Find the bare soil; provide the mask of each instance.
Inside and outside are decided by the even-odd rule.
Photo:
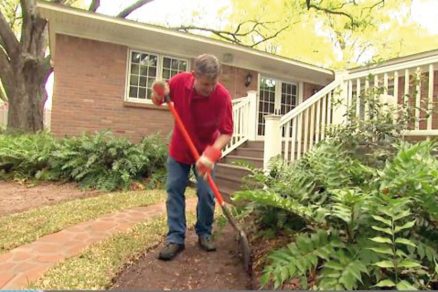
[[[251,280],[249,276],[245,271],[239,255],[238,245],[234,231],[228,224],[216,236],[217,252],[206,252],[200,249],[197,243],[197,236],[193,230],[189,230],[186,235],[186,246],[184,251],[171,261],[165,262],[157,259],[158,251],[164,246],[162,244],[141,256],[139,260],[127,267],[114,281],[113,289],[172,290],[204,289],[213,290],[243,290],[251,288]]]
[[[66,183],[62,184],[56,183],[41,183],[37,185],[23,184],[12,181],[0,181],[0,217],[9,214],[16,213],[43,206],[75,199],[95,196],[102,193],[99,191],[86,191],[80,190],[76,184],[72,183]]]

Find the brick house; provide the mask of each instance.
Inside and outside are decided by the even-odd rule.
[[[76,135],[86,131],[92,131],[106,128],[135,140],[157,131],[168,132],[172,123],[166,108],[158,109],[152,105],[149,96],[151,83],[156,78],[166,79],[179,72],[191,69],[193,58],[205,52],[215,54],[223,64],[223,74],[221,81],[235,98],[246,96],[248,90],[258,90],[260,82],[278,82],[289,91],[286,103],[278,104],[281,98],[280,93],[276,93],[275,102],[266,101],[266,107],[260,110],[265,113],[273,112],[273,107],[286,113],[294,106],[334,79],[334,73],[330,70],[240,47],[202,37],[177,32],[127,20],[117,19],[88,12],[41,2],[38,7],[43,16],[49,20],[50,44],[55,70],[54,92],[51,131],[57,135]]]
[[[73,135],[105,129],[137,141],[146,135],[160,132],[168,135],[174,122],[166,107],[159,108],[152,105],[150,98],[150,84],[157,78],[167,79],[179,72],[191,70],[193,58],[202,53],[211,53],[217,56],[223,65],[223,75],[220,80],[232,94],[235,128],[233,140],[227,148],[218,170],[218,180],[222,182],[222,191],[229,194],[240,185],[240,178],[247,170],[229,163],[238,160],[246,160],[257,166],[266,168],[271,157],[281,154],[284,159],[292,161],[298,159],[316,143],[325,138],[325,127],[343,122],[346,106],[357,104],[357,115],[367,118],[367,106],[358,101],[362,93],[375,85],[385,89],[381,97],[389,103],[400,103],[407,100],[418,106],[433,106],[438,99],[438,50],[395,59],[375,66],[351,69],[340,72],[203,37],[173,31],[164,28],[106,16],[44,2],[38,2],[38,10],[49,22],[50,44],[54,65],[55,76],[50,129],[56,136]],[[414,113],[418,118],[426,118],[421,122],[415,123],[405,135],[416,137],[429,137],[438,135],[438,114],[427,117],[419,110]],[[342,101],[340,106],[334,106],[335,98]]]

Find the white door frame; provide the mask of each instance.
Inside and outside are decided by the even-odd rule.
[[[260,141],[264,141],[264,135],[259,135],[258,129],[259,125],[260,100],[260,87],[262,78],[268,79],[272,79],[276,81],[275,93],[275,100],[274,111],[278,110],[279,112],[281,109],[281,86],[277,86],[277,84],[285,83],[292,84],[296,86],[298,91],[297,94],[297,105],[303,101],[303,82],[295,81],[290,81],[280,78],[274,77],[271,75],[263,75],[259,73],[258,76],[257,102],[257,106],[256,129],[257,127],[256,134],[256,140]]]

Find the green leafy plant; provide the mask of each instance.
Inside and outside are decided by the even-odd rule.
[[[379,101],[379,97],[383,92],[380,88],[362,92],[364,98],[362,106],[368,106],[370,117],[365,120],[355,114],[356,104],[349,111],[349,122],[342,127],[331,129],[329,138],[321,142],[298,161],[290,164],[280,160],[273,161],[269,173],[256,169],[247,179],[259,182],[264,187],[256,189],[248,188],[235,194],[234,200],[247,202],[247,216],[255,226],[255,233],[269,233],[287,237],[290,243],[285,247],[268,254],[261,282],[265,287],[282,288],[291,281],[300,279],[300,288],[327,289],[436,289],[438,284],[437,277],[437,256],[438,232],[437,228],[438,166],[436,146],[433,142],[423,142],[413,145],[403,141],[402,133],[412,122],[412,114],[408,112],[405,116],[401,108],[392,109]],[[291,225],[290,220],[299,221],[300,225]]]
[[[95,135],[86,135],[58,140],[46,133],[31,135],[0,135],[0,175],[4,178],[12,178],[46,180],[60,180],[77,182],[84,188],[94,188],[105,190],[128,189],[134,181],[140,181],[155,175],[149,182],[150,187],[161,185],[164,178],[163,171],[166,158],[166,147],[162,140],[159,136],[152,136],[144,138],[140,143],[134,144],[124,138],[114,137],[110,132],[102,132]]]

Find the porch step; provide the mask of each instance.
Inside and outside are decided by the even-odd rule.
[[[239,147],[231,153],[231,155],[240,156],[250,157],[257,158],[263,158],[263,156],[264,150],[261,148],[255,148]]]
[[[242,182],[243,178],[235,177],[228,175],[222,175],[220,176],[216,175],[216,181],[219,186],[219,188],[221,191],[223,187],[226,187],[228,189],[233,190],[233,192],[240,190],[240,189],[243,184]]]
[[[227,155],[224,160],[224,162],[228,164],[232,164],[237,162],[239,161],[243,161],[254,167],[258,168],[262,168],[263,166],[263,158],[256,158],[248,156],[232,155]]]
[[[260,149],[264,150],[264,141],[248,141],[238,148],[243,148]]]
[[[247,175],[251,173],[251,172],[248,168],[224,163],[217,163],[216,166],[216,177],[221,176],[233,176],[240,179]]]
[[[233,193],[239,190],[243,184],[242,183],[244,177],[252,172],[247,168],[239,166],[223,163],[218,163],[216,166],[216,176],[215,180],[223,196],[225,201],[229,203],[233,203],[231,200]]]

